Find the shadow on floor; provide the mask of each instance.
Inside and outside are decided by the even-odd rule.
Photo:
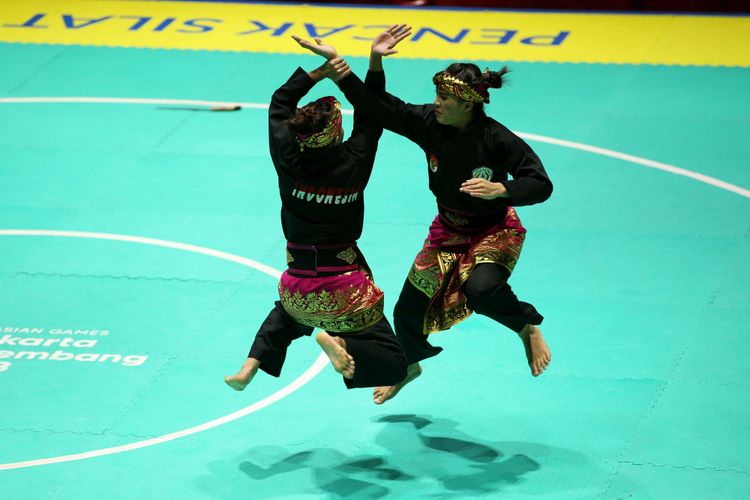
[[[380,498],[392,493],[392,489],[409,489],[409,483],[439,482],[445,493],[488,493],[500,490],[506,485],[522,481],[524,476],[539,469],[540,465],[531,457],[521,454],[507,456],[493,445],[456,430],[457,424],[446,419],[434,420],[427,417],[412,415],[392,415],[378,418],[376,422],[386,424],[376,437],[376,443],[388,451],[382,455],[367,455],[349,456],[332,448],[319,448],[290,453],[281,448],[270,451],[278,459],[263,467],[251,461],[242,461],[238,468],[251,479],[260,480],[302,469],[311,470],[314,484],[321,490],[337,497]]]

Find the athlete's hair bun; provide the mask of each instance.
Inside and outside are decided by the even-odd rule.
[[[492,71],[487,68],[483,73],[483,77],[484,81],[488,83],[489,87],[494,88],[501,88],[506,80],[505,75],[510,71],[507,66],[503,66],[499,71]]]

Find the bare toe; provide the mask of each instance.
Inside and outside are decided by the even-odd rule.
[[[344,340],[339,337],[334,337],[323,330],[316,335],[316,340],[326,354],[329,358],[336,372],[342,374],[345,378],[350,379],[354,378],[355,366],[354,358],[346,351],[346,344]]]
[[[421,375],[423,368],[417,363],[408,366],[406,377],[400,382],[392,386],[385,386],[376,388],[373,393],[374,398],[373,399],[375,404],[382,404],[396,396],[400,391],[406,385]]]
[[[548,346],[543,336],[541,330],[536,326],[532,325],[528,325],[518,334],[523,343],[528,363],[531,369],[532,375],[536,377],[542,374],[547,368],[551,359],[551,354]]]

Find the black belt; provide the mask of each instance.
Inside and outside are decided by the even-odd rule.
[[[293,275],[305,277],[332,276],[359,269],[363,259],[356,243],[344,244],[335,244],[309,245],[287,242],[287,256],[288,272]]]
[[[474,234],[487,229],[504,221],[507,211],[507,206],[501,214],[481,215],[450,209],[438,203],[439,217],[442,223],[451,229],[458,233],[467,234]]]

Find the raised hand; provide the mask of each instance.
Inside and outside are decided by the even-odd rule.
[[[337,51],[333,46],[324,44],[320,38],[314,38],[315,44],[292,34],[292,38],[302,47],[329,60],[337,57]]]
[[[399,51],[393,49],[397,44],[406,38],[411,35],[412,30],[411,26],[404,24],[394,24],[385,31],[381,33],[373,40],[371,48],[371,53],[380,56],[386,56],[397,53]]]
[[[350,74],[351,70],[349,66],[345,60],[339,57],[337,57],[328,60],[321,68],[325,76],[336,82]]]

